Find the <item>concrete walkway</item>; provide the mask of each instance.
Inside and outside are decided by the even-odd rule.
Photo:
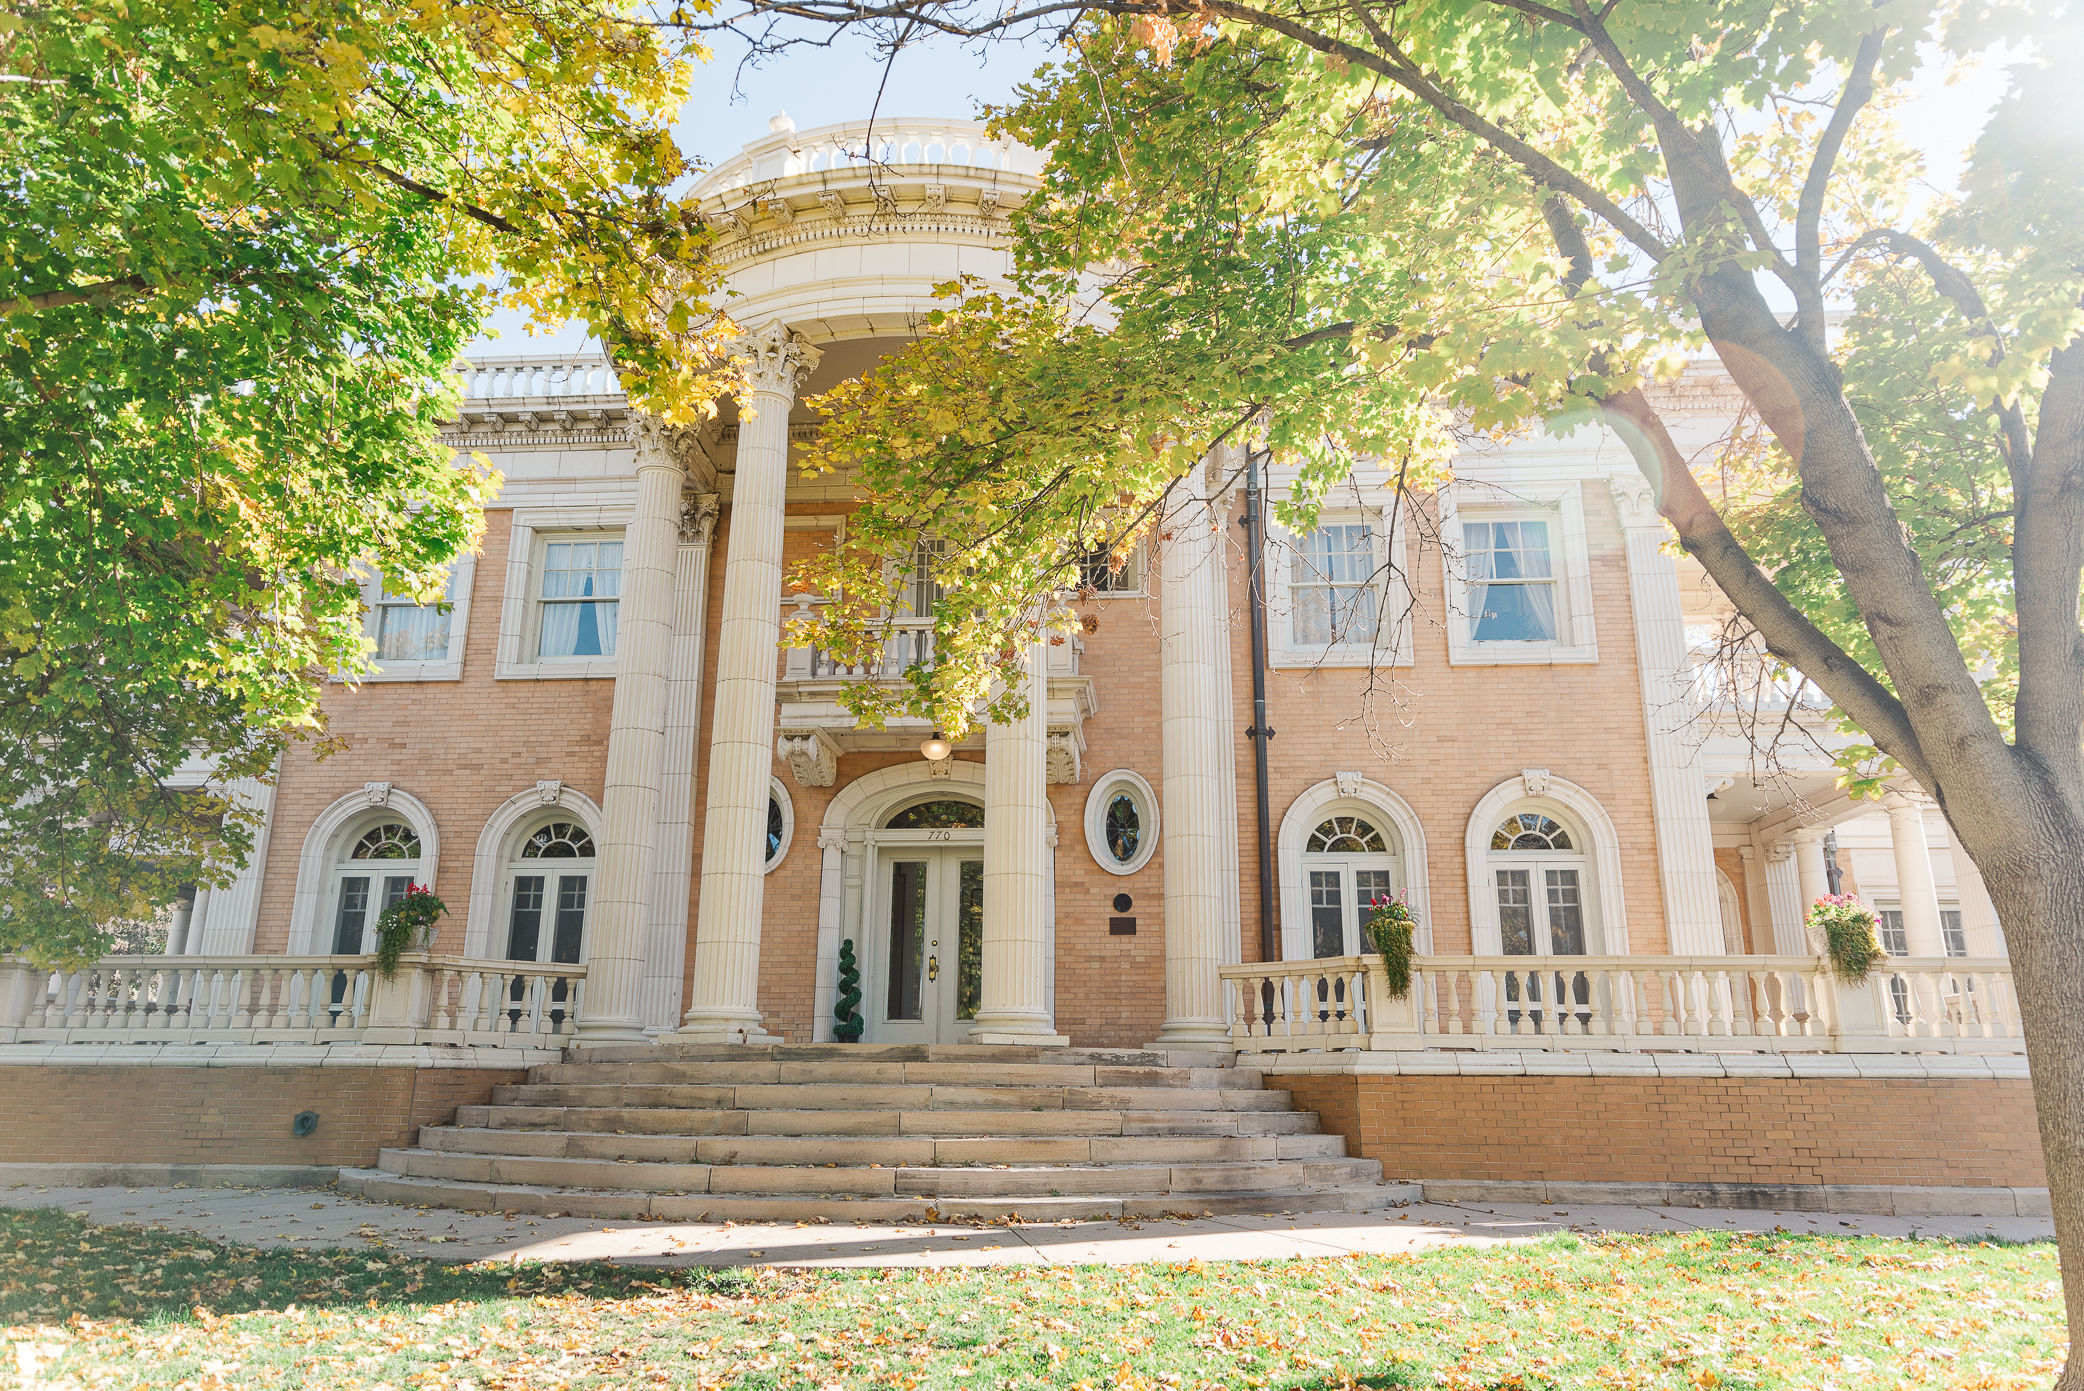
[[[1366,1253],[1385,1254],[1457,1244],[1493,1245],[1564,1232],[1786,1231],[1836,1235],[2053,1238],[2052,1221],[2017,1217],[1898,1218],[1816,1213],[1596,1206],[1416,1204],[1371,1212],[1126,1220],[990,1226],[949,1223],[915,1226],[669,1223],[514,1217],[376,1203],[320,1189],[48,1188],[22,1185],[0,1190],[0,1204],[17,1208],[59,1206],[101,1223],[135,1223],[272,1248],[379,1247],[439,1260],[613,1261],[654,1266],[940,1266],[1281,1259]]]

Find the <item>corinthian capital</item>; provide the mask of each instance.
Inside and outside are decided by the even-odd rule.
[[[793,396],[821,360],[822,352],[780,321],[772,320],[765,327],[741,335],[730,347],[730,356],[739,363],[750,395],[765,392]]]
[[[634,449],[636,467],[640,470],[649,467],[684,468],[683,455],[694,439],[694,429],[673,425],[650,413],[632,412],[628,424],[628,435]]]

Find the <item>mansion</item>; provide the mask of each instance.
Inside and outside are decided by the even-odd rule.
[[[1416,914],[1423,957],[1809,958],[1800,918],[1831,876],[1883,910],[1899,955],[2001,958],[2002,938],[1975,871],[1916,788],[1849,803],[1820,751],[1764,776],[1744,724],[1793,720],[1816,751],[1836,742],[1811,691],[1717,692],[1696,677],[1692,651],[1727,606],[1670,539],[1626,447],[1602,428],[1468,448],[1420,516],[1399,505],[1389,472],[1362,468],[1334,491],[1312,533],[1266,538],[1264,715],[1254,715],[1249,570],[1239,460],[1217,456],[1125,570],[1093,569],[1082,630],[1034,646],[1028,716],[921,753],[938,732],[915,720],[859,729],[840,698],[850,682],[892,680],[929,650],[934,579],[922,560],[882,663],[851,667],[789,641],[787,624],[822,601],[791,584],[792,567],[843,536],[854,503],[846,477],[801,478],[790,453],[815,425],[803,401],[903,346],[946,279],[1005,274],[1004,217],[1037,188],[1040,157],[961,121],[899,122],[799,132],[781,119],[700,186],[706,212],[721,226],[745,387],[706,428],[669,431],[630,408],[605,360],[582,355],[485,358],[467,365],[453,447],[485,453],[505,477],[479,552],[454,566],[444,608],[367,590],[372,671],[325,701],[342,752],[322,762],[293,746],[273,786],[244,789],[270,813],[258,853],[235,885],[200,893],[175,922],[173,954],[308,958],[368,953],[382,906],[418,883],[451,904],[432,950],[466,960],[585,968],[577,1043],[831,1041],[845,947],[859,968],[864,1042],[1229,1048],[1240,1009],[1226,967],[1359,956],[1371,900],[1401,894]],[[1741,402],[1712,360],[1660,393],[1682,447],[1711,449]],[[1723,1003],[1723,1036],[1771,1010],[1762,997]],[[1252,736],[1267,736],[1263,836]]]

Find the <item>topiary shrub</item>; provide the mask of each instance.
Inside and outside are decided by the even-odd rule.
[[[1888,955],[1879,937],[1879,919],[1874,910],[1851,895],[1826,895],[1815,900],[1804,919],[1811,941],[1822,945],[1835,975],[1846,984],[1859,985]]]
[[[858,1009],[862,996],[859,971],[852,940],[844,939],[841,944],[838,961],[838,994],[834,1014],[836,1022],[834,1036],[837,1041],[849,1043],[858,1041],[864,1031],[865,1021]]]
[[[1391,998],[1402,999],[1409,994],[1417,921],[1402,898],[1376,897],[1373,901],[1366,926],[1367,934],[1375,952],[1381,956]]]
[[[425,948],[432,943],[436,921],[448,912],[443,901],[430,890],[414,885],[407,888],[405,895],[383,910],[377,922],[378,940],[378,972],[387,981],[394,976],[397,963],[405,951]]]

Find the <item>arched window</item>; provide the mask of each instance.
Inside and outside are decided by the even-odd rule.
[[[418,881],[422,849],[419,833],[408,823],[394,819],[382,819],[352,827],[339,839],[343,849],[332,873],[330,951],[337,955],[362,955],[374,950],[376,921],[384,909],[398,900]]]
[[[898,830],[943,829],[981,829],[984,823],[983,807],[970,802],[949,797],[920,802],[903,808],[888,818],[884,828]]]
[[[1582,850],[1583,838],[1551,815],[1537,810],[1524,810],[1506,816],[1492,832],[1488,866],[1497,903],[1503,952],[1510,955],[1584,955],[1587,950],[1587,866]]]
[[[1302,860],[1304,885],[1307,891],[1312,955],[1319,958],[1362,954],[1366,949],[1364,923],[1374,902],[1391,898],[1399,891],[1397,860],[1391,840],[1367,812],[1341,810],[1326,817],[1307,835]]]
[[[567,816],[541,823],[518,839],[508,870],[506,958],[513,961],[576,964],[584,959],[585,932],[590,909],[596,854],[595,841],[585,826]]]

